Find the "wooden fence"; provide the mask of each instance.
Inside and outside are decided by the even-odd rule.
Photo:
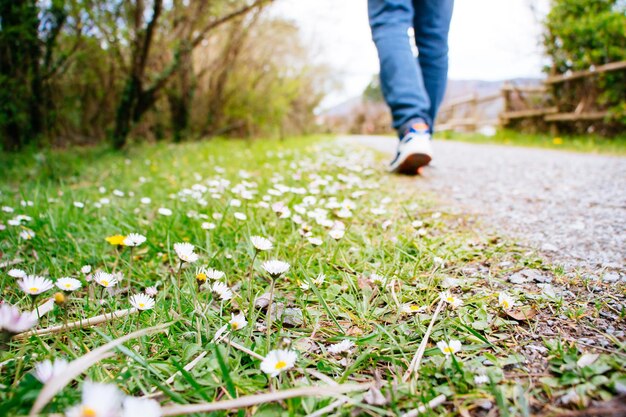
[[[509,82],[505,83],[499,92],[480,97],[476,94],[454,99],[448,102],[440,109],[436,129],[440,131],[449,130],[474,131],[483,126],[497,126],[506,127],[519,123],[536,124],[541,123],[554,129],[557,123],[574,123],[584,121],[597,121],[607,118],[609,112],[598,104],[598,97],[601,92],[595,85],[594,81],[597,74],[609,72],[626,70],[626,61],[619,61],[583,71],[578,71],[560,75],[550,76],[544,80],[542,85],[534,86],[516,86]],[[560,88],[567,83],[585,81],[585,85],[580,90],[577,105],[566,104],[559,101]],[[499,105],[501,110],[497,118],[485,117],[485,108],[489,105]]]

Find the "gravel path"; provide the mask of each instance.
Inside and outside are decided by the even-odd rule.
[[[609,282],[626,280],[626,158],[527,148],[463,143],[448,141],[434,141],[435,155],[432,167],[415,180],[416,186],[435,192],[445,204],[479,215],[486,224],[504,234],[514,237],[536,249],[553,261],[565,265],[567,269],[580,268],[595,272]],[[387,137],[365,136],[343,136],[339,141],[364,145],[390,154],[394,153],[396,141]]]

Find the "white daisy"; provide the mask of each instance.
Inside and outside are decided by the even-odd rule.
[[[82,202],[77,201],[73,202],[73,205],[78,208],[84,208],[84,206],[85,206],[83,202]]]
[[[37,316],[31,312],[21,312],[18,308],[3,302],[0,306],[0,332],[5,332],[13,334],[21,333],[30,329],[36,325],[38,320]]]
[[[499,306],[503,308],[505,310],[507,310],[513,307],[516,303],[516,301],[514,297],[505,292],[501,292],[500,294],[499,292],[498,302]]]
[[[290,267],[289,263],[278,260],[270,260],[262,263],[262,267],[272,278],[276,278],[282,275],[288,271]]]
[[[113,274],[108,273],[103,271],[97,271],[93,278],[94,281],[103,287],[107,288],[115,286],[118,282],[118,278]]]
[[[342,209],[338,211],[335,213],[337,217],[342,218],[349,218],[353,215],[351,210],[347,208],[342,208]]]
[[[260,367],[263,372],[273,377],[277,376],[278,374],[291,368],[295,365],[297,358],[296,352],[289,350],[271,350],[263,360]]]
[[[161,417],[162,413],[160,405],[156,400],[145,398],[137,398],[128,396],[124,398],[123,403],[122,412],[120,417],[135,417],[139,416],[144,417]]]
[[[180,260],[184,262],[193,263],[197,261],[199,257],[194,251],[195,249],[194,245],[185,242],[185,243],[174,243],[174,249],[176,253]]]
[[[52,281],[44,277],[28,275],[20,280],[18,284],[22,290],[27,294],[32,295],[37,295],[47,291],[51,289],[54,285]]]
[[[233,294],[231,290],[229,289],[227,285],[221,282],[216,282],[212,284],[211,290],[219,296],[221,300],[226,301],[232,298]]]
[[[447,303],[454,309],[462,305],[463,301],[449,292],[450,291],[445,291],[441,293],[440,294],[440,298],[444,300]]]
[[[64,291],[68,291],[68,292],[77,290],[77,289],[81,288],[82,284],[79,280],[74,278],[68,277],[62,277],[64,278],[59,278],[55,283],[56,287]]]
[[[131,296],[129,300],[132,306],[139,310],[143,311],[145,310],[149,310],[153,308],[155,304],[155,302],[153,298],[146,294],[136,294]]]
[[[146,241],[146,237],[140,234],[134,233],[130,233],[124,240],[124,245],[133,247],[138,246],[145,242]]]
[[[386,278],[375,273],[372,273],[370,276],[370,280],[374,283],[381,285],[385,285],[386,281]]]
[[[214,280],[219,280],[225,277],[225,273],[222,271],[211,268],[208,268],[203,271],[206,274],[207,278]]]
[[[461,342],[457,340],[450,340],[450,342],[441,341],[437,343],[437,346],[445,356],[456,353],[457,352],[461,349]]]
[[[170,209],[161,207],[157,210],[159,214],[163,215],[164,216],[170,216],[174,213]]]
[[[321,273],[312,281],[318,286],[322,286],[325,281],[326,277],[325,274]]]
[[[270,250],[274,247],[273,246],[272,242],[268,239],[260,236],[251,236],[250,239],[254,247],[259,251],[265,251]]]
[[[157,287],[155,286],[150,286],[145,289],[145,293],[148,295],[153,297],[157,295],[158,293]]]
[[[90,381],[86,381],[83,386],[82,391],[82,400],[80,404],[69,409],[65,412],[66,417],[114,417],[120,414],[123,395],[114,384],[107,384],[95,383]]]
[[[201,224],[201,228],[205,230],[211,230],[216,228],[216,226],[214,223],[208,222],[204,222]]]
[[[24,240],[30,240],[34,238],[35,236],[35,232],[29,229],[23,229],[19,234],[20,238]]]
[[[238,315],[235,315],[231,313],[231,319],[229,323],[233,331],[234,330],[239,330],[245,327],[248,323],[243,313],[239,313]]]
[[[45,384],[52,379],[60,375],[64,372],[68,365],[67,360],[63,359],[58,359],[53,362],[47,359],[35,364],[33,374],[41,383]]]
[[[244,213],[238,212],[236,212],[233,214],[235,218],[241,221],[245,221],[247,218],[247,217]]]
[[[144,197],[140,199],[141,204],[148,205],[153,201],[151,199],[147,197]]]
[[[419,220],[416,220],[412,222],[411,225],[413,228],[417,229],[421,228],[424,224],[423,221]]]
[[[412,314],[425,311],[425,307],[423,306],[419,306],[415,304],[410,303],[406,303],[401,306],[401,312],[405,314]]]
[[[342,238],[345,234],[345,230],[343,229],[336,228],[331,230],[328,233],[330,237],[336,240],[338,240]]]
[[[335,355],[350,351],[355,345],[353,341],[345,339],[340,342],[329,346],[327,348],[328,353]]]
[[[92,269],[93,268],[89,265],[83,265],[85,266],[81,267],[81,273],[85,274],[85,275],[90,273]]]
[[[20,269],[12,269],[8,271],[8,275],[14,278],[23,278],[27,276],[26,272]]]
[[[323,244],[323,240],[317,237],[309,237],[308,239],[309,243],[314,244],[312,245],[318,246]]]

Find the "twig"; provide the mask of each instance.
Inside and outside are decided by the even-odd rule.
[[[33,335],[44,335],[56,333],[65,330],[69,330],[75,328],[82,328],[94,326],[114,319],[121,318],[139,311],[135,308],[130,308],[132,309],[119,310],[109,313],[107,313],[82,320],[75,321],[67,324],[59,325],[31,331],[20,333],[14,336],[14,339],[23,339]]]
[[[312,413],[307,415],[306,417],[320,417],[326,415],[335,409],[339,407],[347,402],[345,399],[338,399],[327,406],[320,409]]]
[[[342,395],[339,399],[333,402],[327,406],[320,409],[312,413],[307,415],[307,417],[320,417],[329,413],[336,408],[346,403],[351,402],[350,398]],[[331,378],[314,369],[306,368],[308,369],[304,369],[305,372],[317,378],[321,381],[326,383],[331,386],[338,386],[339,384]]]
[[[39,305],[36,309],[31,312],[35,314],[39,317],[46,315],[48,313],[53,310],[55,302],[53,298],[49,299],[45,302]]]
[[[345,384],[334,386],[318,386],[304,387],[268,393],[246,396],[230,400],[184,405],[174,405],[163,407],[160,414],[164,417],[182,415],[197,413],[203,413],[220,410],[233,410],[270,402],[274,402],[291,398],[302,397],[335,396],[351,392],[364,391],[371,387],[373,383],[366,383],[364,384]]]
[[[261,361],[265,359],[264,357],[235,342],[231,340],[226,337],[225,336],[222,340],[224,341],[236,349],[237,349],[257,359],[261,360]]]
[[[208,354],[208,351],[204,351],[183,367],[184,370],[188,372],[196,366],[198,362]],[[162,392],[158,390],[156,386],[154,386],[149,394],[144,395],[141,397],[148,398],[152,398],[157,397],[163,394]],[[168,378],[165,382],[166,386],[172,384],[177,376],[181,374],[181,371],[177,371]]]
[[[403,378],[403,382],[407,382],[411,377],[413,373],[417,373],[420,367],[422,357],[424,353],[431,333],[435,322],[440,312],[444,305],[445,301],[442,297],[438,304],[422,341],[408,369]]]
[[[400,416],[402,417],[415,417],[424,412],[432,409],[442,404],[446,401],[446,396],[442,394],[436,397],[430,401],[425,405],[420,405],[416,410],[412,410]]]
[[[30,411],[29,416],[34,417],[47,405],[49,401],[69,383],[75,378],[91,366],[109,355],[111,350],[125,342],[151,333],[165,331],[171,324],[171,322],[156,326],[139,330],[109,342],[72,361],[62,373],[49,381],[44,385]]]

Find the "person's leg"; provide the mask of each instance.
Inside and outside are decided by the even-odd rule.
[[[368,14],[374,42],[377,48],[380,62],[380,72],[381,86],[384,97],[391,110],[393,118],[393,126],[402,136],[410,124],[417,119],[421,119],[430,125],[430,112],[431,104],[422,77],[419,67],[416,63],[411,46],[408,30],[412,27],[414,13],[412,0],[368,0]]]
[[[428,112],[430,122],[434,124],[438,110],[444,95],[447,82],[448,64],[448,35],[452,13],[454,0],[413,0],[414,10],[414,27],[416,44],[419,52],[418,61],[429,98],[430,106]]]

